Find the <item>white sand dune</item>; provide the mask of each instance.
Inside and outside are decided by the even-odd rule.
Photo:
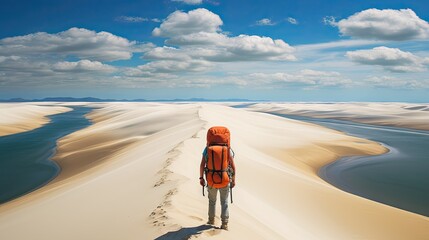
[[[69,111],[73,109],[65,107],[57,106],[47,106],[37,105],[30,103],[0,103],[0,136],[4,136],[17,133],[28,131],[39,127],[49,122],[49,120],[46,116]]]
[[[392,126],[410,128],[424,130],[429,130],[429,104],[405,103],[319,103],[259,103],[250,106],[246,109],[255,111],[285,114],[299,115],[320,118],[329,118],[340,119],[370,124]]]
[[[100,108],[88,115],[95,124],[59,140],[59,151],[55,158],[62,168],[60,176],[47,186],[0,206],[0,239],[187,239],[191,238],[210,239],[425,239],[429,234],[429,218],[368,200],[342,191],[324,182],[316,174],[318,168],[342,156],[366,154],[381,154],[386,150],[379,144],[318,126],[265,114],[211,104],[106,103],[91,104]],[[207,213],[207,199],[203,197],[198,183],[199,167],[207,129],[214,125],[225,125],[232,131],[232,145],[236,153],[237,177],[237,186],[234,190],[234,202],[230,209],[230,232],[204,226]]]

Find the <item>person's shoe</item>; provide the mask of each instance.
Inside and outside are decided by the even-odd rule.
[[[214,219],[209,219],[207,222],[208,225],[214,225]]]
[[[222,224],[220,228],[224,230],[228,230],[228,226],[227,222],[222,222]]]

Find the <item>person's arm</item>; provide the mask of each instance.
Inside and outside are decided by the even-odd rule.
[[[230,165],[233,171],[231,182],[231,187],[232,189],[235,185],[236,167],[235,169],[234,157],[232,156],[230,156]]]
[[[204,155],[201,160],[200,167],[200,185],[205,186],[205,183],[203,175],[204,175],[205,162]]]

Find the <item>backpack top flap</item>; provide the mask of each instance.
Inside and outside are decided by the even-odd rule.
[[[209,129],[207,133],[207,146],[216,145],[227,145],[229,148],[230,144],[230,132],[228,129],[228,128],[221,126],[214,126]]]

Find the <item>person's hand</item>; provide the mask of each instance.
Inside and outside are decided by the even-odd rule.
[[[205,186],[205,182],[204,178],[200,178],[200,185],[204,187]]]
[[[233,179],[231,183],[231,188],[234,188],[235,186],[235,179]]]

